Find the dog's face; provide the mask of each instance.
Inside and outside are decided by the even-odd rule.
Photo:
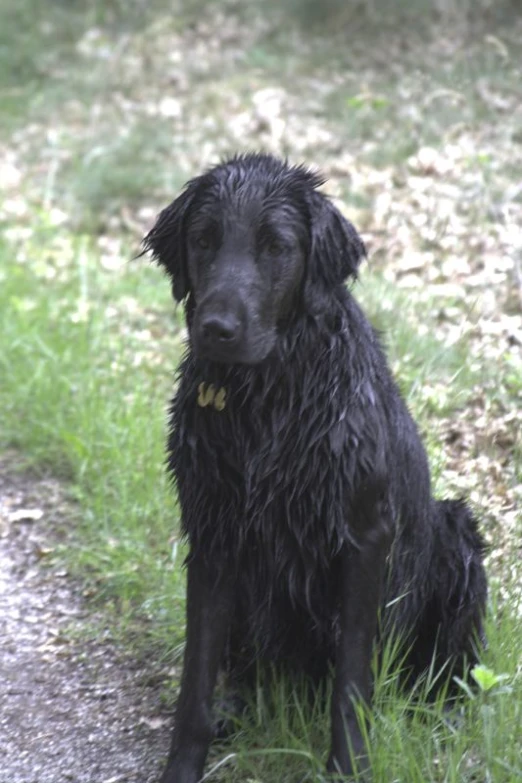
[[[289,313],[302,281],[308,237],[306,224],[300,211],[286,201],[283,194],[267,193],[263,183],[248,181],[221,190],[218,183],[204,188],[201,202],[196,201],[186,220],[186,257],[188,278],[195,306],[191,327],[192,347],[197,354],[220,362],[256,364],[264,360],[274,347],[278,326]]]
[[[302,308],[308,282],[319,282],[326,289],[334,287],[355,272],[364,248],[354,229],[316,188],[322,182],[317,176],[300,167],[292,167],[269,156],[250,155],[229,161],[190,182],[182,195],[162,212],[155,226],[145,240],[145,248],[150,249],[171,275],[174,297],[179,301],[188,297],[189,329],[192,350],[199,356],[223,363],[259,364],[273,351],[279,331],[297,309]]]

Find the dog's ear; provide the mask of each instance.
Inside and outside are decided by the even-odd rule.
[[[333,288],[345,281],[348,277],[356,278],[360,262],[366,255],[366,250],[363,242],[354,227],[328,199],[319,193],[314,193],[312,198],[311,211],[311,242],[308,275],[308,279],[312,286],[321,285],[329,289]]]
[[[184,232],[184,224],[186,216],[193,199],[195,188],[191,181],[182,194],[160,213],[154,226],[144,239],[142,244],[145,252],[151,251],[153,256],[165,269],[171,278],[173,295],[176,301],[180,302],[189,294],[190,284],[188,277]]]

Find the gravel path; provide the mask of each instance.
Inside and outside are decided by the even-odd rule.
[[[14,460],[5,455],[0,461],[0,783],[152,783],[157,780],[160,761],[167,751],[170,719],[159,708],[157,685],[148,685],[152,672],[134,667],[123,661],[109,644],[83,642],[76,631],[86,617],[80,598],[74,591],[65,573],[41,566],[58,531],[66,522],[67,511],[58,482],[17,471]]]

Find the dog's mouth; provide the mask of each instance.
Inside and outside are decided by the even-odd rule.
[[[195,355],[199,358],[223,364],[227,364],[231,365],[236,364],[248,364],[248,354],[242,350],[237,348],[233,350],[231,350],[217,346],[213,348],[208,347],[200,347],[196,344],[193,343],[193,348]]]
[[[271,350],[252,350],[248,348],[238,348],[231,350],[217,347],[211,350],[210,348],[199,348],[196,344],[192,343],[194,354],[199,358],[222,364],[231,365],[257,365],[262,363],[270,354]]]

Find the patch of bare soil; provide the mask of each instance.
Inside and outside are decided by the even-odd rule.
[[[68,509],[57,481],[18,470],[14,458],[3,456],[0,462],[0,783],[151,783],[158,778],[159,764],[166,752],[170,721],[160,710],[157,686],[150,685],[152,672],[129,665],[109,643],[83,643],[77,630],[86,617],[81,600],[64,571],[43,566],[42,561],[56,540],[56,531],[67,523]]]

